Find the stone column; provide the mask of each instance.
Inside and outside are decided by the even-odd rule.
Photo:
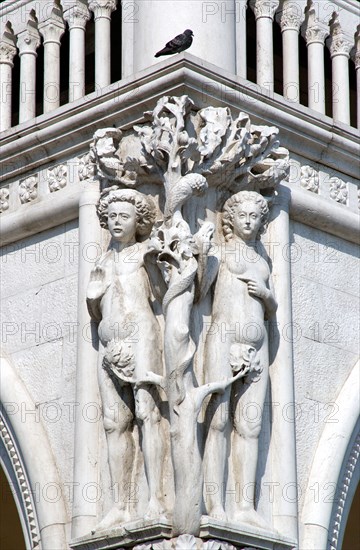
[[[246,24],[246,14],[247,4],[246,0],[236,2],[236,68],[236,74],[246,79],[247,77],[247,66],[246,31],[247,33]]]
[[[257,84],[273,92],[274,86],[273,57],[273,38],[272,25],[275,12],[279,4],[279,0],[251,0],[250,5],[254,12],[256,20],[256,48]]]
[[[27,29],[18,35],[18,43],[20,62],[20,97],[19,124],[35,117],[36,111],[36,59],[37,55],[36,50],[40,44],[40,37],[35,20],[31,18],[28,23]]]
[[[85,189],[80,197],[79,212],[79,252],[78,293],[78,317],[79,329],[77,351],[76,400],[78,404],[76,411],[74,462],[74,491],[72,535],[75,538],[89,533],[96,526],[97,504],[99,487],[98,470],[98,447],[99,425],[101,421],[100,406],[100,399],[98,394],[97,369],[98,352],[92,341],[97,341],[97,328],[93,326],[86,306],[86,292],[91,270],[94,265],[94,259],[101,244],[101,231],[96,211],[96,206],[99,199],[99,182],[87,179]]]
[[[360,26],[359,24],[357,32],[355,36],[355,40],[356,46],[354,52],[354,58],[356,74],[357,97],[357,127],[360,128]]]
[[[299,70],[299,55],[298,38],[301,21],[301,10],[299,6],[291,1],[284,3],[280,23],[282,35],[283,49],[283,94],[285,98],[292,102],[299,103],[300,99]]]
[[[123,3],[123,29],[128,33],[127,26],[133,27],[134,35],[133,46],[134,72],[144,69],[169,57],[154,58],[155,53],[163,48],[167,42],[187,29],[191,29],[194,34],[193,42],[188,52],[218,66],[225,70],[235,74],[236,70],[235,50],[236,50],[235,38],[236,0],[211,1],[175,0],[160,0],[144,1],[130,0]],[[176,56],[171,58],[176,61]]]
[[[13,41],[2,40],[0,43],[0,132],[1,132],[11,127],[12,97],[12,75],[13,59],[17,51]]]
[[[324,47],[325,39],[328,34],[328,30],[325,26],[320,24],[316,17],[315,8],[312,3],[306,13],[305,37],[308,50],[308,106],[313,109],[321,113],[325,114],[325,83],[324,60]]]
[[[351,42],[347,40],[340,24],[338,14],[334,12],[330,24],[330,45],[329,45],[332,62],[332,97],[333,119],[348,124],[350,123],[350,101],[349,78],[349,71],[348,62],[352,46]]]
[[[65,26],[60,10],[55,6],[51,13],[51,17],[39,25],[39,30],[44,40],[44,89],[43,108],[45,114],[59,107],[60,103],[60,39],[64,32]]]
[[[90,17],[85,0],[77,0],[77,4],[64,13],[64,17],[69,24],[70,36],[69,76],[69,102],[74,101],[84,96],[85,92],[85,29],[86,23]]]
[[[111,12],[116,9],[117,0],[91,0],[89,3],[89,9],[94,12],[95,20],[95,83],[96,89],[105,87],[111,83],[111,44],[110,40],[111,20]],[[116,53],[120,55],[120,51]]]
[[[294,377],[292,324],[291,284],[290,245],[291,241],[289,212],[290,198],[290,190],[284,186],[279,186],[278,193],[271,212],[272,220],[269,226],[270,243],[273,247],[273,268],[272,275],[275,294],[278,305],[276,315],[277,331],[270,320],[270,354],[272,361],[270,368],[272,411],[272,432],[270,444],[271,468],[271,480],[274,484],[273,521],[274,528],[283,534],[297,540],[297,520],[298,522],[296,459]]]

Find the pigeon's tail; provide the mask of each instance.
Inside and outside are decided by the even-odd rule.
[[[168,48],[164,48],[155,54],[155,56],[156,58],[164,55],[170,55],[174,53],[175,52]]]

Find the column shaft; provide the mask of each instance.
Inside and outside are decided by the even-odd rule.
[[[95,18],[95,81],[96,87],[102,88],[110,84],[111,80],[111,58],[110,35],[110,18],[106,17]]]
[[[35,117],[36,111],[36,52],[26,52],[22,54],[20,52],[20,99],[19,122],[22,123]]]
[[[74,101],[84,96],[85,92],[85,28],[73,27],[70,31],[70,46],[69,65],[69,102]]]
[[[271,91],[272,91],[274,87],[273,64],[273,42],[272,19],[265,17],[259,17],[256,22],[256,32],[257,40],[256,38],[257,48],[256,62],[257,70],[257,84]]]
[[[246,31],[246,11],[247,7],[246,2],[236,2],[236,68],[236,74],[246,79],[247,77],[247,54]]]
[[[44,109],[44,113],[47,113],[60,106],[60,45],[54,42],[44,43],[44,97],[43,101]]]
[[[0,132],[5,130],[11,127],[12,90],[12,66],[8,63],[0,63]]]
[[[313,109],[321,113],[325,114],[325,84],[324,61],[324,45],[318,42],[315,42],[308,44],[308,106]]]
[[[283,96],[290,101],[299,103],[300,99],[299,74],[299,59],[298,36],[298,31],[295,29],[288,28],[290,29],[284,29],[282,34],[283,48]]]
[[[334,119],[348,124],[350,123],[350,100],[349,79],[348,56],[344,55],[335,55],[332,60],[332,76],[333,96],[332,100],[333,116]]]

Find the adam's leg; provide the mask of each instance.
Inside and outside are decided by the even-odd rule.
[[[107,438],[109,466],[112,484],[116,500],[113,507],[100,523],[96,530],[108,529],[129,520],[128,504],[129,498],[128,498],[134,460],[134,443],[131,428],[132,430],[134,404],[132,390],[130,386],[116,386],[104,371],[100,373],[100,389],[102,397],[104,420],[104,426]]]
[[[164,514],[162,483],[165,446],[164,443],[164,436],[161,421],[161,417],[158,404],[159,402],[159,397],[157,389],[152,387],[136,389],[135,394],[136,417],[140,424],[142,435],[142,448],[144,457],[145,471],[149,489],[149,503],[146,518],[157,518]]]

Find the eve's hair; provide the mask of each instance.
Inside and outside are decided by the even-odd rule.
[[[150,234],[152,226],[155,220],[156,214],[156,208],[152,199],[133,189],[118,189],[115,185],[114,187],[106,189],[102,192],[97,209],[97,211],[101,227],[108,228],[108,209],[110,204],[116,202],[126,202],[134,205],[136,213],[136,233],[138,236],[142,236]]]
[[[266,230],[268,223],[268,218],[269,210],[267,201],[262,195],[254,191],[240,191],[228,199],[225,203],[223,209],[222,224],[225,240],[231,240],[233,233],[233,221],[235,212],[241,204],[250,202],[259,206],[261,215],[261,226],[255,239],[260,239],[260,237]]]

